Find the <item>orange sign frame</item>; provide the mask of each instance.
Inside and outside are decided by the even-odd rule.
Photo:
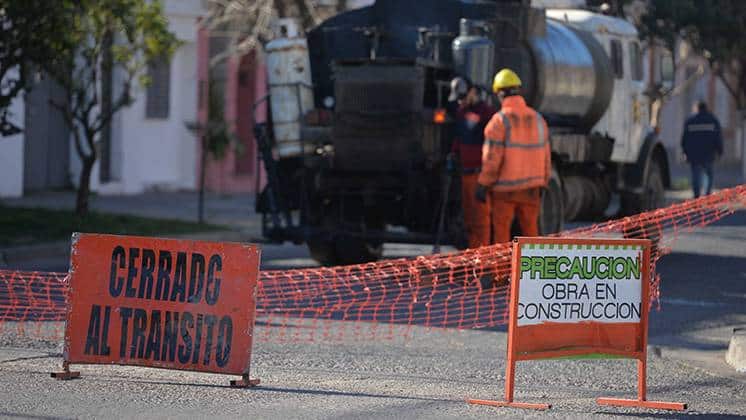
[[[72,239],[72,246],[62,371],[51,376],[62,380],[79,377],[79,372],[70,372],[70,364],[119,364],[225,374],[242,375],[242,380],[230,382],[234,387],[256,386],[260,381],[249,378],[260,254],[259,248],[255,245],[112,235],[74,233]]]
[[[539,325],[518,326],[519,293],[521,277],[520,269],[521,255],[521,246],[525,244],[636,246],[642,247],[642,261],[650,261],[651,241],[638,239],[594,239],[527,237],[518,237],[513,241],[506,373],[505,386],[505,401],[498,401],[475,399],[467,399],[470,404],[536,409],[550,409],[550,404],[518,402],[514,401],[515,368],[518,361],[523,361],[597,354],[604,354],[638,360],[638,388],[637,399],[597,398],[597,404],[602,405],[640,407],[657,409],[684,410],[688,407],[684,403],[653,401],[647,400],[646,387],[647,351],[649,302],[649,289],[651,274],[651,264],[642,264],[641,275],[641,292],[640,321],[633,323],[603,324],[598,322],[558,323],[543,323]],[[534,339],[538,337],[551,337],[557,333],[561,334],[560,343],[545,340],[543,344]],[[568,336],[570,341],[575,340],[574,345],[567,341]]]

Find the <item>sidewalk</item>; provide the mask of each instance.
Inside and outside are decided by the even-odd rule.
[[[170,219],[197,222],[198,210],[198,192],[150,192],[145,194],[114,196],[91,195],[90,200],[90,210],[103,213],[122,214],[160,219]],[[206,194],[204,204],[205,223],[223,225],[243,234],[257,237],[261,235],[261,219],[254,211],[254,195],[248,193],[231,195],[219,194]],[[72,211],[75,207],[75,191],[33,192],[22,198],[0,199],[0,204],[13,207],[22,207],[41,208]]]
[[[254,194],[221,195],[217,194],[206,194],[204,212],[206,223],[225,226],[229,229],[222,231],[204,232],[167,236],[187,239],[240,242],[257,242],[261,237],[261,217],[254,212]],[[90,200],[90,209],[97,212],[137,216],[159,219],[172,219],[193,222],[197,221],[198,196],[197,192],[152,192],[144,194],[123,196],[107,196],[91,195]],[[55,242],[43,243],[5,248],[0,248],[0,269],[5,268],[31,270],[66,270],[65,266],[69,258],[69,240]],[[49,209],[74,211],[76,195],[74,191],[33,192],[22,198],[0,199],[0,204],[10,207],[44,208]]]
[[[91,195],[90,204],[92,210],[105,213],[123,214],[154,218],[169,219],[197,222],[198,196],[197,192],[150,192],[145,194],[116,196]],[[210,193],[205,195],[205,221],[209,223],[228,226],[232,230],[257,237],[261,235],[261,217],[254,212],[255,195],[250,193],[238,194],[214,194]],[[0,204],[17,207],[35,207],[73,210],[75,206],[75,191],[56,191],[33,193],[21,198],[0,199]],[[714,188],[719,189],[733,187],[744,183],[739,165],[716,166]],[[688,165],[674,162],[671,168],[671,180],[685,179],[689,182],[690,175]],[[687,199],[693,197],[690,189],[679,191],[669,191],[670,198],[679,199]]]
[[[150,192],[136,195],[114,196],[91,195],[90,201],[91,210],[104,213],[133,215],[158,219],[172,219],[197,222],[198,193],[194,192]],[[187,234],[179,237],[206,240],[244,242],[256,242],[261,240],[261,216],[254,212],[254,195],[249,193],[239,194],[210,194],[205,197],[205,219],[207,223],[226,226],[228,231]],[[6,267],[19,268],[55,267],[60,264],[48,264],[44,261],[66,261],[69,253],[69,240],[56,243],[47,243],[18,247],[0,249],[0,268]],[[22,207],[35,207],[73,211],[75,204],[75,191],[33,192],[22,198],[0,199],[0,204],[7,206]],[[715,189],[733,187],[742,183],[740,165],[716,166]],[[692,190],[667,191],[667,202],[671,203],[692,198]],[[673,163],[671,170],[672,180],[683,178],[689,180],[689,166]]]
[[[741,163],[719,164],[716,163],[714,167],[714,178],[713,189],[722,189],[734,187],[746,183],[743,178],[741,171]],[[685,163],[671,162],[670,172],[672,183],[674,183],[678,180],[685,180],[687,185],[691,185],[691,172],[689,165]],[[673,193],[678,199],[688,199],[693,197],[693,194],[690,187],[682,191],[671,191],[668,193]],[[682,194],[686,192],[689,194]]]

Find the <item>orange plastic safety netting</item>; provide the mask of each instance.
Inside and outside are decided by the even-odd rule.
[[[353,337],[363,339],[387,338],[408,333],[413,326],[441,328],[470,329],[498,326],[507,323],[507,284],[511,261],[510,244],[499,244],[492,246],[452,253],[383,261],[360,265],[261,272],[257,300],[257,327],[255,338],[261,341],[326,341]],[[746,184],[697,199],[681,202],[671,206],[629,217],[562,232],[559,236],[586,237],[646,238],[654,241],[653,264],[661,257],[682,234],[712,223],[746,206]],[[62,333],[67,285],[65,273],[34,273],[14,271],[0,271],[0,337],[5,333],[23,334],[43,338],[60,338]],[[653,276],[650,302],[657,302],[659,295],[659,277]]]

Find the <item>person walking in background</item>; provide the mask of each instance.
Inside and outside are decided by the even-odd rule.
[[[701,195],[703,186],[705,195],[709,195],[712,189],[713,181],[713,162],[723,154],[723,145],[720,124],[716,117],[709,112],[707,105],[704,101],[699,101],[696,105],[696,113],[685,121],[681,145],[687,160],[691,164],[692,187],[695,199]]]
[[[527,105],[521,94],[521,81],[516,73],[508,69],[503,69],[494,76],[493,91],[497,94],[502,106],[501,111],[495,114],[487,125],[484,132],[485,138],[482,155],[482,166],[475,195],[480,202],[490,202],[494,237],[493,243],[510,242],[513,217],[517,216],[523,236],[538,236],[538,221],[541,199],[541,190],[547,186],[551,173],[551,153],[546,122],[539,113]]]
[[[478,201],[475,196],[478,178],[482,163],[482,148],[484,140],[484,129],[488,122],[495,112],[494,108],[480,98],[478,88],[470,83],[467,79],[455,78],[451,85],[452,89],[449,97],[449,101],[459,101],[454,113],[455,123],[455,137],[451,149],[452,153],[458,156],[461,172],[461,198],[465,228],[467,233],[469,249],[489,245],[491,240],[490,216],[489,203]]]

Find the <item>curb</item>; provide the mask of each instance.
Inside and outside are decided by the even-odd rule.
[[[4,248],[0,248],[0,268],[6,268],[20,265],[31,262],[35,260],[44,259],[65,258],[69,259],[70,249],[70,241],[57,241],[53,242]]]
[[[69,261],[70,255],[70,240],[0,248],[0,269],[13,269],[40,260],[48,260],[53,259]],[[200,232],[181,234],[160,234],[155,236],[164,238],[185,239],[220,242],[239,242],[244,243],[248,242],[255,243],[259,242],[260,235],[253,234],[252,232],[230,231],[211,231],[209,232]]]

